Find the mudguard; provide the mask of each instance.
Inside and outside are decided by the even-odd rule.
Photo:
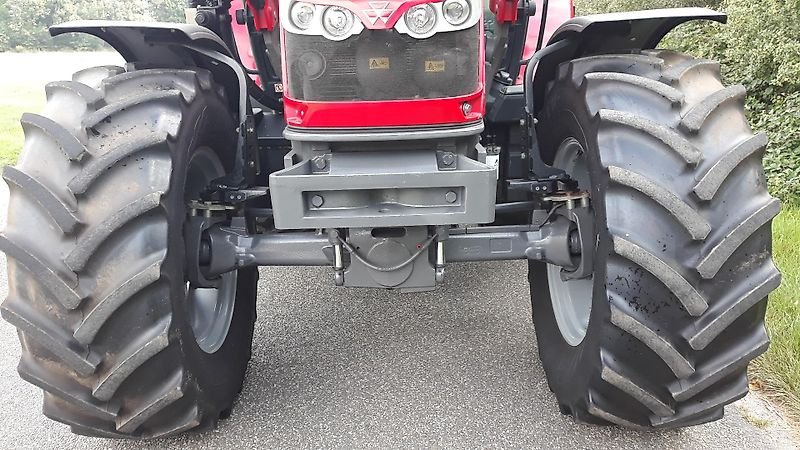
[[[726,14],[703,8],[674,8],[595,15],[576,17],[562,24],[553,34],[547,46],[566,40],[568,44],[553,52],[546,52],[537,65],[532,85],[534,96],[534,114],[540,110],[544,101],[544,94],[547,84],[555,78],[557,67],[563,62],[590,55],[621,52],[655,48],[665,35],[679,25],[692,20],[711,20],[724,23],[728,20]]]
[[[210,70],[214,77],[225,89],[233,110],[242,113],[246,110],[247,95],[244,70],[233,58],[228,48],[219,36],[202,26],[176,23],[153,23],[110,21],[74,21],[50,27],[49,32],[53,36],[69,33],[84,33],[98,37],[118,51],[127,62],[133,63],[142,68],[183,68],[198,67]]]

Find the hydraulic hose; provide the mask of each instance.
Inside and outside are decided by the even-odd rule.
[[[533,91],[533,78],[536,67],[543,57],[563,49],[570,45],[570,41],[565,39],[550,45],[536,52],[527,60],[524,78],[523,89],[525,98],[526,112],[531,120],[533,117],[534,100]]]

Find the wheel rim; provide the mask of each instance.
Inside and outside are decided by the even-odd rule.
[[[561,266],[547,264],[547,275],[553,311],[558,328],[564,340],[571,346],[577,346],[582,342],[586,334],[592,307],[593,277],[581,279],[561,280]],[[581,190],[588,190],[590,186],[588,169],[585,161],[584,150],[580,143],[574,138],[566,138],[558,148],[554,162],[554,166],[563,169],[577,181]]]
[[[222,275],[212,281],[213,286],[196,286],[186,281],[186,295],[189,319],[197,344],[205,353],[214,353],[222,347],[228,334],[233,315],[236,295],[238,276],[236,270]],[[187,203],[198,198],[202,190],[214,179],[224,175],[224,168],[215,153],[209,149],[203,148],[196,151],[190,160],[187,174],[184,198]]]
[[[237,281],[237,272],[233,271],[222,275],[218,281],[217,286],[212,288],[196,287],[188,285],[187,298],[190,309],[190,320],[197,344],[205,353],[215,353],[226,340],[233,314]]]

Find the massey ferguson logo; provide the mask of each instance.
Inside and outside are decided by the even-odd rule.
[[[373,25],[379,20],[386,24],[394,9],[389,8],[389,1],[377,1],[375,2],[368,2],[370,9],[362,10]]]

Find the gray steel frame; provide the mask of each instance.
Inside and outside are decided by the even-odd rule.
[[[206,231],[209,245],[209,255],[201,262],[206,276],[211,277],[236,269],[251,266],[337,266],[335,246],[338,242],[338,234],[308,231],[274,232],[259,234],[248,234],[243,228],[233,227],[213,226]],[[570,234],[573,224],[562,216],[540,228],[531,225],[521,226],[494,226],[457,228],[443,231],[435,241],[443,243],[444,254],[447,262],[533,259],[567,267],[576,265],[576,249],[570,247]]]
[[[439,151],[435,145],[431,149],[396,152],[327,152],[305,158],[285,169],[270,174],[270,189],[276,229],[387,227],[454,224],[459,223],[491,223],[494,219],[496,181],[496,170],[464,154],[459,154],[455,145],[450,149]]]

